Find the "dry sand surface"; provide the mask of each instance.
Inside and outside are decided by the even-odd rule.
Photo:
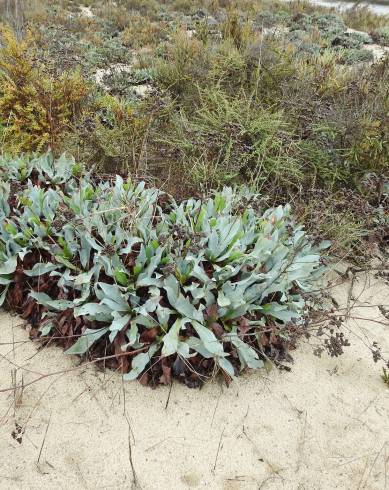
[[[389,353],[389,324],[376,305],[389,306],[389,286],[372,275],[360,274],[353,287],[351,318],[347,323],[348,335],[352,345],[341,358],[315,357],[310,346],[304,342],[294,354],[295,363],[291,372],[250,373],[242,377],[228,389],[216,383],[208,384],[199,392],[174,383],[167,408],[168,388],[152,390],[135,383],[122,383],[119,374],[111,372],[102,373],[92,366],[49,377],[24,389],[21,397],[19,392],[0,393],[0,489],[176,489],[199,488],[234,490],[243,489],[389,489],[389,390],[380,378],[380,366],[372,362],[371,354],[364,344],[376,340]],[[31,342],[19,319],[0,312],[0,388],[12,387],[12,375],[19,384],[23,376],[24,384],[43,373],[49,373],[77,366],[77,359],[65,356],[62,350],[52,347],[40,350]],[[349,284],[336,287],[331,294],[344,306],[347,302]],[[138,480],[134,485],[134,470]]]

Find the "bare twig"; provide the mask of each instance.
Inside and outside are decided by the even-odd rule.
[[[51,420],[52,412],[50,412],[50,416],[47,424],[44,436],[39,453],[37,461],[37,465],[38,463],[39,465],[40,459],[42,452],[46,439],[49,427]]]
[[[69,372],[74,371],[89,365],[104,361],[105,360],[119,357],[120,356],[131,356],[144,351],[144,350],[148,349],[148,345],[133,351],[121,353],[103,357],[100,357],[90,361],[81,364],[72,368],[57,371],[50,373],[43,374],[31,381],[23,385],[23,389],[43,379],[56,375],[61,374],[65,374]],[[0,393],[9,392],[21,387],[20,384],[19,386],[2,389],[1,388]],[[25,369],[20,366],[16,366],[21,369]]]
[[[221,447],[222,439],[224,434],[225,428],[224,426],[222,433],[221,433],[218,445],[217,452],[215,458],[214,465],[212,471],[215,472],[216,467],[219,454]]]

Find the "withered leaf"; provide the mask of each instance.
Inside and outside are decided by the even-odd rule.
[[[159,333],[159,328],[157,327],[152,327],[154,328],[147,329],[141,334],[140,338],[140,342],[145,343],[149,343],[153,342]]]
[[[220,338],[224,333],[224,329],[223,328],[219,323],[215,322],[213,322],[210,326],[213,332],[216,336]]]

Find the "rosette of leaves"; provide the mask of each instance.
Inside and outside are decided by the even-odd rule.
[[[35,311],[34,318],[39,318],[42,334],[47,336],[66,321],[74,323],[65,332],[79,337],[66,353],[79,354],[98,352],[102,347],[118,357],[125,380],[148,376],[150,370],[158,370],[160,382],[167,382],[167,372],[182,373],[184,365],[201,380],[204,375],[196,372],[200,365],[206,376],[219,369],[230,379],[243,370],[261,368],[264,362],[262,336],[270,329],[278,335],[287,335],[286,326],[301,321],[305,312],[305,298],[321,274],[320,247],[312,246],[301,227],[292,222],[288,205],[259,212],[258,196],[228,188],[206,200],[189,199],[178,204],[171,198],[169,206],[160,206],[161,191],[117,177],[115,182],[94,183],[87,175],[74,180],[71,172],[60,178],[36,160],[26,163],[31,176],[43,174],[45,187],[23,176],[25,187],[19,192],[16,205],[10,206],[7,195],[9,184],[4,181],[0,183],[5,192],[0,204],[3,219],[0,228],[0,294],[3,302],[16,303],[26,311]]]
[[[74,158],[64,154],[55,160],[52,154],[49,152],[43,155],[31,158],[25,157],[14,158],[6,155],[0,156],[0,179],[3,181],[13,182],[21,184],[26,183],[28,179],[38,184],[42,184],[47,183],[53,186],[69,183],[73,177],[80,175],[81,171],[81,166],[77,164]]]

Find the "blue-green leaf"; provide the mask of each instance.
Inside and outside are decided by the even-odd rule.
[[[59,311],[63,311],[74,306],[73,301],[63,300],[54,300],[49,297],[46,293],[41,293],[33,291],[29,295],[36,300],[40,304],[47,307],[50,310]]]
[[[24,274],[31,277],[41,276],[42,275],[59,269],[61,267],[57,264],[54,264],[50,262],[46,263],[39,263],[35,264],[31,270],[24,270]]]
[[[108,328],[102,328],[97,330],[93,329],[86,329],[84,333],[82,334],[74,345],[65,351],[66,354],[71,354],[75,355],[76,354],[81,355],[88,351],[89,348],[108,331]]]
[[[136,356],[132,359],[131,370],[129,373],[123,375],[123,379],[129,381],[134,380],[143,372],[147,365],[150,361],[152,357],[158,349],[158,344],[152,344],[149,349],[146,353],[141,353]]]
[[[180,330],[184,324],[183,320],[179,318],[174,323],[170,328],[163,338],[163,342],[164,344],[162,350],[162,356],[168,356],[176,353],[179,345],[179,334]]]
[[[6,262],[0,263],[0,275],[6,275],[14,273],[16,269],[17,265],[17,256],[12,256],[14,257],[10,257]]]

